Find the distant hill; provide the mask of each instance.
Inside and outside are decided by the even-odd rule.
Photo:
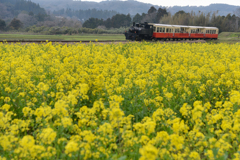
[[[156,6],[154,7],[159,8],[159,6],[154,5],[131,0],[127,1],[103,1],[98,3],[98,2],[83,1],[63,0],[31,0],[34,2],[38,3],[47,10],[49,10],[51,11],[69,8],[77,10],[81,9],[82,10],[92,9],[103,10],[112,10],[118,12],[118,13],[134,15],[138,13],[146,13],[149,9],[152,6]]]
[[[39,14],[46,14],[46,13],[45,9],[40,7],[39,4],[37,4],[33,2],[25,0],[0,0],[0,18],[3,19],[13,18],[17,16],[19,13],[23,12],[27,12],[27,13],[31,12],[31,13],[36,15]]]
[[[189,12],[194,11],[196,13],[200,11],[201,12],[207,13],[211,12],[215,12],[218,11],[218,14],[222,16],[225,16],[230,13],[230,14],[234,14],[234,11],[238,8],[240,8],[240,6],[237,6],[225,4],[212,4],[208,6],[177,6],[169,7],[168,10],[169,11],[173,14],[174,14],[179,11],[182,10],[186,12]]]
[[[46,14],[45,9],[39,6],[39,4],[37,4],[28,0],[0,0],[0,3],[8,7],[9,9],[7,10],[13,10],[11,11],[15,13],[23,11],[32,12],[35,14],[41,13],[42,14]]]
[[[119,13],[128,14],[134,15],[138,13],[147,13],[147,12],[151,6],[154,6],[157,10],[160,6],[162,8],[166,8],[167,7],[154,5],[148,3],[144,3],[132,0],[124,1],[120,1],[116,0],[112,1],[92,2],[88,1],[84,1],[62,0],[32,0],[32,2],[34,2],[38,3],[47,10],[51,11],[69,8],[79,10],[79,9],[83,10],[92,9],[94,8],[98,10],[113,10]],[[219,16],[220,15],[224,15],[225,16],[230,13],[233,14],[233,13],[239,6],[230,5],[224,4],[212,4],[208,6],[178,6],[168,7],[167,10],[171,12],[172,15],[180,10],[184,10],[186,12],[190,12],[192,11],[197,12],[199,11],[207,13],[210,12],[214,12],[218,11]]]

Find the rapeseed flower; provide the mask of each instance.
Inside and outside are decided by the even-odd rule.
[[[185,43],[167,44],[143,42],[142,43],[108,44],[93,43],[87,44],[78,43],[69,45],[55,44],[48,42],[40,44],[14,44],[0,43],[0,150],[2,159],[126,159],[227,159],[239,159],[239,153],[240,111],[239,107],[240,101],[240,44],[194,44]]]

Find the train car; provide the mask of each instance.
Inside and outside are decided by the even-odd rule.
[[[128,32],[125,32],[125,35],[126,39],[131,40],[179,40],[190,39],[188,40],[207,39],[217,39],[218,37],[218,32],[219,32],[218,28],[214,27],[193,26],[176,25],[162,24],[149,23],[145,22],[146,23],[141,23],[137,24],[133,23],[133,27],[132,25]]]

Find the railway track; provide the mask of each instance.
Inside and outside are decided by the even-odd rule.
[[[119,40],[108,40],[92,41],[73,41],[57,40],[0,40],[0,43],[19,43],[23,44],[30,43],[45,43],[49,42],[56,43],[66,44],[83,43],[125,43],[134,42],[136,41],[132,41],[124,40],[125,41]],[[147,41],[150,42],[157,43],[155,42],[164,43],[204,43],[207,41],[203,40],[182,40],[178,41]],[[137,42],[139,42],[138,40]]]

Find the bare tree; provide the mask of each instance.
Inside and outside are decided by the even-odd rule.
[[[235,14],[237,16],[236,19],[236,30],[238,31],[239,30],[238,27],[239,29],[238,23],[240,16],[240,7],[236,9]]]
[[[20,13],[17,18],[18,19],[22,22],[24,27],[28,27],[36,24],[37,22],[36,18],[35,17],[28,14],[22,13]]]
[[[57,17],[57,18],[52,17],[52,19],[47,21],[39,22],[38,22],[36,26],[40,27],[38,26],[54,27],[68,27],[77,28],[81,28],[82,26],[81,22],[75,18],[76,19],[70,19],[62,17]]]

